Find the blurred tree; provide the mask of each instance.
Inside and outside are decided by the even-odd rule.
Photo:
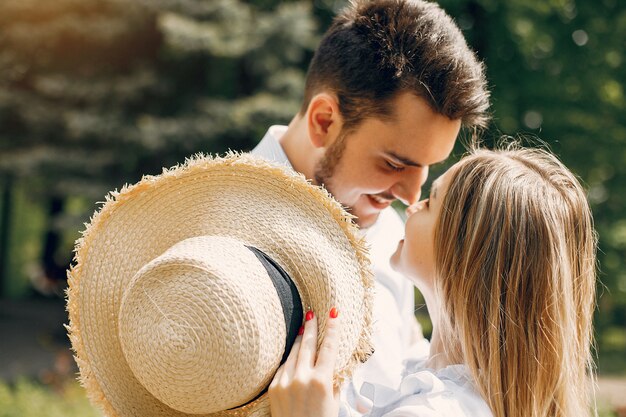
[[[228,149],[249,149],[258,141],[268,124],[287,121],[298,107],[307,62],[316,43],[316,25],[310,4],[300,2],[219,0],[215,1],[190,0],[184,1],[156,0],[131,2],[116,0],[60,0],[50,3],[33,0],[7,0],[0,3],[0,175],[6,177],[9,173],[19,181],[38,179],[25,182],[50,216],[49,227],[44,234],[41,264],[44,277],[51,280],[63,279],[70,252],[66,246],[59,252],[63,233],[69,224],[77,231],[85,213],[68,222],[64,205],[69,195],[83,195],[90,199],[102,198],[106,191],[137,180],[142,174],[155,173],[197,152],[222,152]],[[8,236],[8,226],[0,230],[0,236]]]
[[[80,226],[106,191],[173,164],[198,151],[221,152],[230,148],[247,150],[257,142],[270,124],[287,122],[299,106],[306,67],[321,32],[345,0],[57,0],[1,0],[0,5],[0,247],[0,268],[6,269],[9,243],[8,230],[27,227],[11,221],[11,197],[19,187],[48,214],[47,230],[41,232],[40,267],[49,275],[61,275]],[[494,124],[486,142],[491,142],[502,133],[512,135],[522,132],[543,139],[587,184],[600,238],[601,294],[597,325],[605,370],[621,361],[626,370],[626,223],[626,152],[624,44],[626,37],[626,9],[620,0],[440,0],[441,5],[454,17],[479,55],[486,61],[493,99]]]

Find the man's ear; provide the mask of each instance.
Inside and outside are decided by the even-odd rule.
[[[343,120],[339,111],[338,99],[334,94],[324,93],[319,93],[312,98],[309,104],[306,116],[307,118],[307,126],[310,140],[314,147],[318,148],[327,147],[338,137],[343,125]]]

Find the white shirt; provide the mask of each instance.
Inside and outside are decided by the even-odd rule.
[[[371,407],[365,417],[493,417],[491,410],[482,397],[478,394],[468,369],[465,365],[451,365],[436,371],[426,367],[426,358],[408,360],[399,389],[393,390],[386,387],[368,383],[364,384],[361,391],[363,395],[371,400]]]
[[[366,363],[360,366],[354,371],[352,379],[343,386],[341,394],[342,404],[340,416],[346,416],[365,411],[371,406],[371,401],[359,393],[364,382],[374,383],[394,389],[400,384],[403,368],[403,361],[406,357],[427,355],[429,350],[428,342],[421,336],[421,330],[416,325],[414,314],[414,285],[390,267],[389,260],[396,248],[399,241],[404,235],[404,224],[393,208],[389,207],[381,212],[375,224],[363,232],[370,247],[370,258],[376,282],[376,288],[373,310],[373,329],[372,336],[375,352]],[[287,126],[272,126],[261,141],[251,153],[272,161],[292,167],[279,141],[287,129]],[[412,331],[419,330],[417,335]]]

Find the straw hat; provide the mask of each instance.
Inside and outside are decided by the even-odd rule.
[[[372,277],[363,241],[350,217],[324,189],[309,184],[300,174],[245,154],[230,154],[223,158],[198,156],[157,176],[146,176],[138,183],[111,194],[93,218],[76,245],[75,265],[70,269],[67,303],[70,320],[68,330],[83,383],[91,400],[112,417],[269,416],[269,407],[266,390],[302,321],[302,310],[311,309],[318,314],[321,340],[329,308],[336,306],[341,313],[342,332],[336,370],[337,383],[349,376],[354,366],[371,354],[370,338]]]

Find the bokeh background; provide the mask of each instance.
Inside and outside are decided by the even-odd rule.
[[[271,124],[287,123],[299,108],[307,65],[320,37],[345,0],[0,0],[0,416],[97,416],[74,381],[75,369],[62,324],[66,321],[63,294],[74,241],[108,191],[139,180],[143,174],[157,174],[194,153],[252,149]],[[442,0],[438,3],[454,17],[472,46],[486,63],[495,119],[484,140],[491,145],[502,135],[523,136],[526,142],[550,147],[581,179],[588,191],[600,240],[598,298],[596,316],[597,364],[604,397],[600,404],[602,415],[623,415],[626,367],[626,108],[625,91],[626,4],[621,0]],[[428,333],[425,307],[416,312]],[[464,152],[459,145],[450,164]],[[435,168],[431,180],[446,167]]]

